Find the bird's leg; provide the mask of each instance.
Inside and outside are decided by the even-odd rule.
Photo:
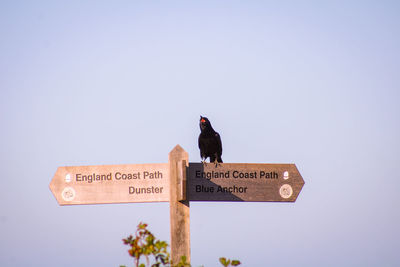
[[[203,167],[206,167],[207,163],[206,162],[206,158],[202,158],[202,161],[201,161],[203,165]]]
[[[216,152],[214,157],[213,157],[211,158],[210,156],[210,161],[211,163],[211,160],[215,165],[215,169],[216,168],[221,164],[218,162],[218,158],[219,158],[217,153]],[[215,160],[212,161],[212,158]]]
[[[215,161],[213,163],[215,164],[215,168],[216,168],[220,165],[222,164],[218,163],[218,161],[216,158]]]

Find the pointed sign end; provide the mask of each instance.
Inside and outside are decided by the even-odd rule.
[[[170,153],[175,151],[180,152],[184,151],[184,150],[178,143],[171,151]]]
[[[170,151],[169,156],[169,157],[178,155],[182,155],[183,154],[185,156],[189,154],[178,144]]]
[[[65,172],[65,167],[59,167],[56,172],[51,181],[49,185],[49,188],[51,191],[56,200],[57,200],[58,204],[62,205],[62,202],[60,198],[62,183],[61,175]]]

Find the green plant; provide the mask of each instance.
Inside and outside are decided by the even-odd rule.
[[[191,267],[190,263],[187,262],[186,256],[181,256],[181,260],[175,265],[172,266],[174,267]]]
[[[190,263],[187,260],[186,256],[181,256],[180,261],[176,264],[171,263],[170,255],[167,249],[168,243],[164,241],[157,240],[155,237],[147,228],[148,225],[144,223],[139,223],[134,237],[132,234],[125,239],[123,239],[123,243],[130,246],[130,249],[128,251],[129,255],[135,259],[135,267],[146,267],[145,263],[140,263],[141,258],[144,257],[146,260],[147,266],[150,266],[150,255],[154,258],[155,263],[152,264],[151,267],[158,267],[162,266],[169,267],[191,267]],[[221,257],[219,260],[222,265],[226,267],[229,266],[237,266],[241,264],[239,260],[232,260]],[[127,267],[122,265],[119,267]]]
[[[220,258],[219,259],[219,260],[222,265],[226,267],[231,266],[237,266],[241,264],[242,263],[238,260],[233,260],[227,259],[223,257],[222,257]]]
[[[152,267],[167,266],[170,261],[170,255],[167,250],[168,245],[167,242],[158,240],[155,237],[147,228],[148,225],[144,223],[140,223],[137,227],[137,229],[134,237],[131,235],[125,239],[123,239],[124,244],[128,245],[131,247],[128,251],[129,255],[135,258],[135,267],[145,267],[144,263],[140,264],[140,260],[143,255],[146,259],[147,265],[149,265],[149,256],[152,255],[156,262],[150,266]]]

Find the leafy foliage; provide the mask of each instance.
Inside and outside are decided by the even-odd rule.
[[[238,260],[233,260],[227,259],[223,257],[219,258],[220,263],[225,267],[232,266],[237,266],[241,264],[242,263]]]
[[[140,223],[137,227],[137,229],[134,237],[131,235],[125,239],[123,239],[124,244],[128,245],[131,247],[128,251],[129,255],[135,258],[135,267],[145,267],[144,263],[140,264],[140,260],[143,255],[146,259],[147,265],[149,265],[149,256],[153,256],[156,262],[150,266],[153,267],[167,266],[170,262],[170,255],[167,249],[168,245],[167,242],[158,240],[155,237],[147,228],[148,225],[144,223]]]
[[[155,262],[150,267],[191,267],[190,263],[187,260],[186,256],[181,256],[179,263],[174,264],[171,262],[170,255],[167,249],[169,244],[165,241],[157,240],[155,237],[147,228],[148,225],[140,222],[135,233],[135,236],[131,235],[126,238],[122,240],[125,245],[129,245],[131,247],[128,251],[129,255],[135,259],[135,267],[146,267],[145,263],[139,263],[142,257],[146,259],[147,266],[150,266],[150,257],[152,257]],[[241,264],[239,260],[232,260],[221,257],[219,260],[222,265],[226,267],[229,266],[237,266]],[[122,267],[127,267],[125,266],[119,266]]]

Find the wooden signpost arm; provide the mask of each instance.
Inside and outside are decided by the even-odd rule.
[[[186,256],[187,262],[190,262],[190,220],[189,201],[186,197],[186,168],[188,165],[188,154],[181,146],[177,145],[169,154],[170,189],[170,216],[171,246],[171,258],[174,265],[180,261],[181,256]]]

